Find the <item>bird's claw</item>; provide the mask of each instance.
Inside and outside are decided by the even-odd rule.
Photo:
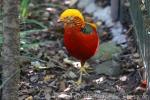
[[[83,73],[88,74],[88,73],[85,68],[86,67],[81,67],[79,71],[79,72],[83,74]]]
[[[93,72],[95,70],[93,68],[88,66],[89,67],[85,67],[86,72]]]
[[[88,72],[93,72],[93,68],[88,66],[88,67],[83,66],[83,67],[80,68],[79,73],[83,72],[81,73],[89,75]]]
[[[80,85],[82,82],[82,75],[85,74],[89,75],[87,71],[85,70],[91,70],[93,68],[87,67],[83,67],[85,66],[81,67],[79,71],[80,75],[80,76],[77,82],[75,83],[78,85]]]

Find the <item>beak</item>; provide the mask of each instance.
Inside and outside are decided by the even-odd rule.
[[[63,22],[63,20],[59,18],[57,21],[57,23]]]

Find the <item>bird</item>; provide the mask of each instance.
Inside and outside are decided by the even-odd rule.
[[[81,84],[82,82],[82,77],[83,73],[87,73],[87,72],[84,65],[85,65],[85,62],[95,54],[99,47],[99,43],[100,41],[96,27],[96,25],[94,23],[86,22],[81,12],[77,9],[65,9],[60,15],[58,19],[58,22],[62,22],[64,26],[64,44],[69,54],[77,59],[81,62],[81,66],[79,72],[80,72],[80,76],[77,82],[77,84]]]

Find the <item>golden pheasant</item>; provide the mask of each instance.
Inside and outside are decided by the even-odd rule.
[[[86,61],[87,60],[94,55],[97,50],[97,49],[99,46],[99,39],[98,34],[96,29],[96,25],[93,23],[91,23],[85,22],[84,18],[79,10],[75,9],[66,9],[60,16],[59,21],[63,22],[64,24],[64,43],[67,50],[70,54],[71,55],[77,59],[81,61],[80,76],[79,80],[77,82],[79,85],[82,81],[82,76],[83,72],[86,73],[86,71],[84,67],[84,65]]]

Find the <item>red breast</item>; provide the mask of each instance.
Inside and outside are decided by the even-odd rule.
[[[92,29],[94,30],[93,32],[89,34],[84,34],[79,28],[67,27],[69,28],[64,28],[64,43],[69,53],[73,56],[79,60],[84,61],[85,61],[94,55],[97,50],[97,49],[99,45],[99,40],[98,35],[96,31],[96,29]]]

